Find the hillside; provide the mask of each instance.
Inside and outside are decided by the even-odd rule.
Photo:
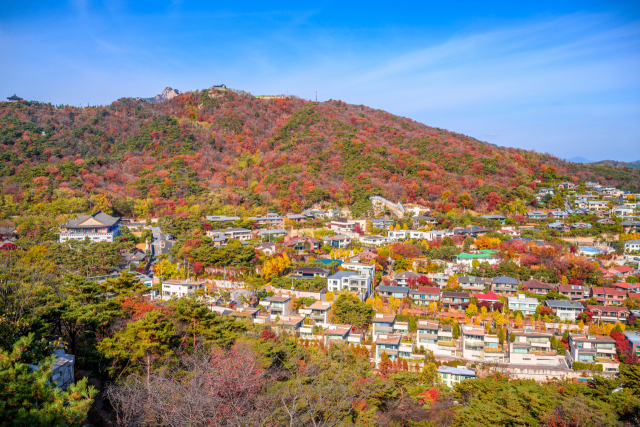
[[[423,203],[445,211],[457,206],[485,210],[487,193],[497,192],[503,201],[530,197],[538,179],[593,180],[640,192],[640,174],[638,170],[601,165],[577,165],[549,155],[518,149],[497,147],[460,134],[428,126],[381,110],[335,101],[316,103],[294,97],[259,99],[246,92],[221,89],[186,92],[157,104],[127,97],[104,107],[78,108],[30,102],[0,104],[0,182],[4,215],[45,209],[65,214],[87,204],[87,195],[92,194],[92,206],[107,208],[121,215],[173,213],[177,206],[197,203],[211,211],[227,205],[257,210],[295,211],[323,201],[340,206],[352,206],[361,211],[368,207],[367,196],[381,195],[389,199]]]
[[[602,161],[595,162],[592,164],[597,165],[606,165],[613,166],[619,168],[627,168],[640,169],[640,161],[626,162],[617,161],[611,160],[604,160]]]

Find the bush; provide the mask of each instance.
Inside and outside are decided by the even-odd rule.
[[[572,362],[572,367],[574,371],[587,370],[594,371],[603,372],[603,365],[601,364],[586,363],[580,362]]]

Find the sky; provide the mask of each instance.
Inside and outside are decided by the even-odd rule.
[[[582,157],[594,161],[608,159],[624,161],[640,161],[640,1],[433,2],[251,2],[175,1],[97,2],[78,0],[65,3],[45,1],[3,2],[0,17],[0,98],[16,94],[25,99],[70,105],[107,104],[119,98],[132,96],[151,97],[168,86],[184,91],[207,88],[219,83],[255,94],[292,94],[321,101],[336,99],[377,108],[433,126],[465,134],[487,142],[551,153],[562,158]]]

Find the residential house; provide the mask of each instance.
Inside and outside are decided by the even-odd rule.
[[[547,218],[547,214],[543,211],[531,211],[533,212],[529,212],[525,215],[531,220],[544,220]]]
[[[616,323],[618,322],[625,323],[628,319],[630,315],[630,311],[627,307],[609,306],[591,305],[587,305],[587,311],[591,312],[593,321],[599,321],[611,323]]]
[[[297,251],[312,250],[316,250],[320,249],[321,244],[320,240],[310,236],[294,237],[285,236],[283,244],[284,246],[292,248]]]
[[[389,219],[381,218],[373,218],[369,220],[371,223],[373,228],[376,228],[381,230],[385,230],[389,229],[389,227],[394,225],[394,221]]]
[[[399,351],[401,340],[401,335],[397,334],[380,334],[375,337],[376,351],[375,358],[376,364],[380,362],[382,353],[386,353],[390,360],[396,360],[399,356]]]
[[[248,319],[253,321],[257,318],[261,311],[259,308],[245,307],[239,307],[230,315],[233,317]]]
[[[460,287],[466,291],[471,292],[483,292],[487,286],[491,283],[489,278],[478,277],[472,276],[457,276],[457,280]]]
[[[634,331],[625,331],[623,332],[626,338],[629,342],[631,344],[632,350],[633,352],[639,356],[640,356],[640,331],[636,330]]]
[[[217,215],[215,216],[205,216],[206,220],[213,223],[222,224],[229,222],[241,221],[241,218],[236,216],[229,217],[224,215]]]
[[[616,283],[612,283],[610,286],[615,289],[618,290],[627,292],[630,296],[639,296],[637,295],[631,295],[634,293],[640,293],[640,283],[633,283],[620,282]]]
[[[438,302],[440,299],[440,288],[436,287],[429,287],[421,286],[416,289],[411,289],[409,292],[409,296],[416,305],[421,305],[425,306],[432,302]]]
[[[352,335],[352,325],[329,324],[324,331],[325,345],[332,344],[345,344],[351,342],[356,343],[360,343],[359,335]]]
[[[623,266],[616,266],[609,269],[609,272],[614,276],[618,278],[624,278],[628,277],[637,273],[634,269],[626,265],[621,265]]]
[[[333,248],[345,248],[351,244],[351,238],[345,235],[337,234],[338,235],[326,236],[320,237],[324,242]]]
[[[537,295],[545,295],[549,292],[555,290],[555,286],[551,284],[545,283],[535,279],[534,279],[523,282],[524,289],[528,291]]]
[[[497,265],[501,260],[500,256],[493,250],[477,250],[479,251],[464,252],[456,255],[452,258],[454,263],[466,265],[465,266],[470,269],[473,265],[473,261],[483,262],[487,262],[491,265]]]
[[[489,220],[499,222],[500,224],[504,224],[506,220],[506,217],[501,215],[483,215],[482,217]]]
[[[634,220],[626,220],[628,221],[623,221],[622,220],[621,225],[626,233],[636,232],[640,232],[640,221]]]
[[[315,323],[325,324],[329,324],[331,320],[329,317],[330,315],[330,310],[332,306],[332,302],[324,301],[316,301],[308,307],[298,309],[299,314],[311,319]]]
[[[569,320],[573,321],[577,319],[584,309],[584,306],[580,302],[574,301],[560,300],[554,299],[552,300],[546,300],[545,305],[551,308],[556,316],[560,317],[561,321]]]
[[[287,235],[286,229],[278,228],[276,229],[264,229],[258,230],[257,236],[261,239],[268,239],[269,241],[281,237],[286,237]]]
[[[446,366],[442,366],[438,368],[438,373],[440,377],[443,384],[451,388],[457,383],[464,380],[471,379],[475,379],[475,370],[463,368],[457,368]]]
[[[510,236],[512,238],[516,238],[521,237],[521,235],[520,231],[515,228],[511,227],[505,227],[498,230],[499,233]]]
[[[576,187],[576,185],[572,183],[568,182],[563,182],[559,184],[558,184],[557,188],[560,189],[575,189]]]
[[[224,229],[213,230],[208,232],[207,231],[207,235],[213,235],[219,233],[226,235],[228,239],[236,239],[242,241],[246,241],[252,239],[251,230],[244,228],[228,228]]]
[[[416,346],[433,352],[435,356],[445,357],[458,356],[462,356],[460,349],[460,341],[453,338],[452,333],[452,327],[440,325],[438,321],[419,320],[417,323],[416,340]]]
[[[268,255],[273,255],[276,251],[276,244],[271,242],[265,242],[255,247],[256,250],[261,251]]]
[[[514,297],[507,297],[508,306],[511,311],[521,311],[524,316],[535,315],[537,306],[540,304],[537,298],[530,298],[525,295],[521,293]]]
[[[372,334],[375,338],[379,334],[393,334],[394,330],[396,315],[394,314],[390,314],[376,313],[372,320]]]
[[[375,264],[362,263],[358,262],[348,262],[341,264],[341,269],[346,270],[355,271],[362,275],[367,275],[373,278],[375,275]]]
[[[624,246],[625,252],[627,252],[640,251],[640,240],[627,240],[629,241],[624,241]]]
[[[587,298],[589,294],[588,288],[578,285],[562,284],[558,284],[557,288],[558,293],[567,297],[571,300],[576,301],[582,300]]]
[[[292,222],[294,222],[298,223],[303,222],[307,220],[307,218],[305,215],[299,214],[287,213],[285,216],[286,219]]]
[[[312,279],[316,277],[324,278],[328,278],[331,272],[331,270],[323,268],[315,267],[299,267],[294,269],[294,272],[287,277],[298,279]]]
[[[439,323],[438,321],[422,320],[418,320],[417,325],[416,336],[416,340],[418,347],[422,346],[426,349],[434,350],[438,340]]]
[[[378,246],[386,243],[387,242],[387,238],[383,236],[377,235],[369,235],[367,236],[362,236],[360,239],[363,244],[369,246]]]
[[[605,287],[592,287],[590,293],[590,297],[595,299],[599,303],[607,306],[616,305],[621,305],[627,295],[626,291],[622,291],[611,288]]]
[[[492,291],[499,294],[506,295],[516,295],[518,291],[519,280],[517,279],[506,276],[501,276],[492,279]]]
[[[486,302],[490,304],[490,307],[488,307],[489,312],[494,310],[494,305],[497,303],[503,304],[499,301],[498,295],[491,293],[477,293],[472,295],[477,299],[479,304],[483,302]]]
[[[211,238],[212,242],[213,247],[222,247],[227,245],[228,243],[228,236],[222,232],[210,230],[206,232],[207,237]]]
[[[484,340],[485,332],[484,327],[480,326],[466,325],[462,325],[461,329],[462,347],[462,353],[464,358],[470,360],[478,359],[483,360],[484,358]]]
[[[50,368],[51,372],[50,373],[49,380],[44,384],[53,384],[54,387],[58,389],[66,389],[71,384],[75,383],[75,356],[71,354],[67,354],[64,349],[54,350],[52,356],[56,359]],[[28,366],[31,371],[34,371],[40,368],[40,364],[29,364]]]
[[[570,230],[570,226],[560,222],[549,223],[548,227],[555,230],[559,232],[569,232]]]
[[[275,295],[277,296],[268,297],[262,304],[269,312],[271,316],[289,316],[293,311],[292,297],[283,295]]]
[[[354,232],[354,229],[357,223],[356,221],[350,220],[346,218],[335,218],[328,224],[328,228],[337,232],[338,233],[350,232]],[[363,232],[366,227],[362,227]]]
[[[619,363],[615,361],[616,355],[616,343],[614,339],[608,336],[587,335],[569,333],[569,350],[566,355],[570,366],[575,362],[594,364],[601,364],[603,367],[603,373],[608,374],[617,374],[619,371]]]
[[[470,300],[470,296],[468,292],[442,292],[441,297],[442,308],[447,308],[461,310],[465,310],[469,306]]]
[[[409,287],[397,286],[377,285],[376,292],[382,297],[386,297],[388,298],[392,296],[395,298],[404,298],[409,296],[409,292],[410,288]]]
[[[197,290],[206,290],[206,281],[193,281],[188,279],[186,280],[162,280],[162,299],[166,300],[188,296],[195,295]]]
[[[371,294],[372,288],[372,277],[365,273],[360,273],[352,271],[339,271],[327,278],[328,291],[333,292],[339,292],[343,290],[346,290],[357,294],[361,300],[365,300]]]
[[[422,274],[414,273],[416,272],[407,271],[406,272],[398,273],[394,274],[393,278],[391,279],[394,280],[400,286],[408,286],[410,280],[416,281],[419,277],[423,276]]]
[[[437,223],[437,219],[427,216],[415,216],[412,218],[413,222],[413,228],[423,228],[429,225],[433,225]]]
[[[508,332],[508,336],[514,335],[515,339],[512,343],[509,339],[509,360],[510,364],[525,365],[533,365],[554,366],[561,363],[557,356],[557,351],[552,348],[551,343],[552,333],[544,331],[535,331],[527,328],[523,330],[511,329]]]
[[[291,315],[285,315],[279,318],[281,319],[276,323],[276,327],[279,332],[284,332],[298,336],[300,333],[300,329],[302,326],[305,318],[303,316]]]
[[[587,201],[587,208],[593,211],[600,211],[607,210],[609,209],[607,201],[600,201],[594,200],[596,201],[589,200],[591,201]]]
[[[75,218],[70,220],[65,224],[60,227],[59,242],[65,242],[71,240],[83,240],[87,239],[93,242],[114,242],[116,237],[120,234],[120,218],[111,216],[101,211],[99,211],[91,215],[79,215]]]
[[[269,213],[265,216],[261,216],[253,217],[248,218],[249,220],[254,222],[261,226],[265,225],[273,228],[284,227],[284,218],[275,213]]]

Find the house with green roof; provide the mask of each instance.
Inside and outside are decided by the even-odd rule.
[[[496,251],[490,250],[477,250],[479,251],[464,252],[457,255],[453,257],[453,261],[459,264],[463,264],[467,267],[471,268],[475,259],[479,262],[488,262],[491,266],[500,263],[500,258]]]

